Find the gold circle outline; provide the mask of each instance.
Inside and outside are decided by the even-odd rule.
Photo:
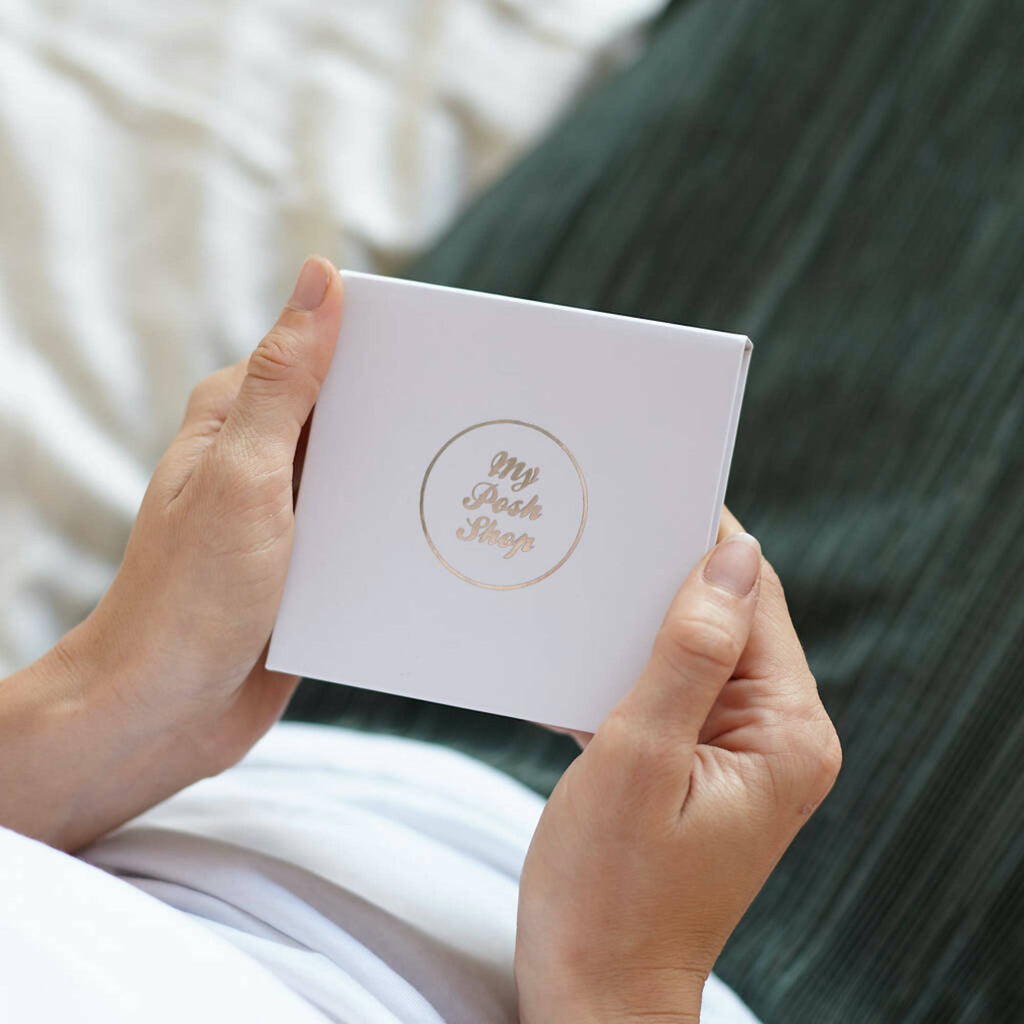
[[[421,525],[429,547],[442,565],[457,577],[472,585],[491,590],[517,590],[537,583],[548,577],[561,568],[576,549],[585,528],[588,511],[588,494],[586,482],[581,469],[574,456],[565,444],[544,428],[518,419],[497,419],[478,423],[464,429],[453,436],[440,448],[431,461],[424,475],[420,490],[419,505]],[[564,452],[571,462],[579,478],[583,500],[583,507],[580,525],[575,538],[565,555],[550,569],[541,575],[521,583],[506,585],[484,583],[462,573],[445,560],[433,542],[425,521],[424,508],[425,490],[431,472],[441,455],[456,441],[467,433],[483,427],[510,423],[532,429],[546,436]]]

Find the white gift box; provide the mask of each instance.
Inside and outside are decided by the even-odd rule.
[[[269,668],[592,732],[641,671],[674,591],[716,537],[751,348],[746,337],[346,272],[343,321],[338,346],[313,416],[296,511],[294,550],[268,656]]]

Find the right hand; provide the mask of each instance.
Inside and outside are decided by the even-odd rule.
[[[824,709],[788,613],[782,587],[756,543],[726,511],[721,542],[695,568],[676,597],[656,638],[650,661],[633,689],[613,710],[552,793],[528,853],[521,880],[515,973],[523,1022],[698,1021],[702,987],[726,941],[790,842],[831,788],[842,762],[838,737]]]

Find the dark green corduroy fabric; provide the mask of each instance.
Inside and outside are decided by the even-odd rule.
[[[780,571],[823,696],[844,741],[846,764],[837,789],[793,846],[732,939],[717,969],[768,1023],[1024,1021],[1024,98],[1024,11],[1018,2],[856,1],[692,2],[674,5],[639,64],[583,105],[551,138],[467,212],[451,234],[410,273],[423,280],[747,333],[756,344],[730,486],[730,502]],[[539,788],[548,787],[571,754],[569,745],[523,724],[339,690],[304,690],[296,712],[439,739],[490,757]]]

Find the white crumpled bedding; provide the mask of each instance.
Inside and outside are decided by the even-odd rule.
[[[33,659],[92,608],[114,571],[151,469],[178,422],[188,391],[198,378],[247,352],[272,320],[304,255],[316,250],[351,268],[391,272],[440,232],[472,192],[494,177],[596,77],[629,57],[639,28],[666,0],[177,0],[172,4],[83,0],[6,0],[0,7],[0,662],[0,675]]]

